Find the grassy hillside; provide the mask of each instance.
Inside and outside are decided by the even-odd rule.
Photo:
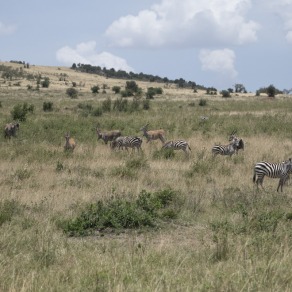
[[[254,163],[265,160],[277,163],[292,156],[292,99],[287,96],[277,96],[274,100],[250,94],[224,99],[219,96],[208,96],[201,92],[195,93],[190,90],[167,88],[160,84],[137,82],[144,92],[150,87],[163,87],[164,94],[149,102],[149,109],[143,109],[143,95],[137,107],[132,107],[133,99],[128,97],[127,111],[118,111],[112,107],[119,97],[111,91],[112,86],[125,86],[126,80],[117,80],[75,72],[70,69],[40,66],[31,66],[27,71],[49,77],[51,82],[50,87],[27,91],[27,85],[35,86],[35,81],[23,79],[0,83],[0,122],[2,126],[11,121],[15,106],[25,104],[33,109],[27,112],[26,121],[21,122],[17,137],[9,139],[0,136],[0,181],[1,191],[0,208],[1,254],[0,291],[262,291],[290,291],[292,286],[290,271],[292,267],[291,205],[292,201],[291,184],[285,185],[283,193],[276,191],[278,179],[264,178],[264,190],[257,190],[252,181]],[[102,130],[120,129],[124,135],[142,136],[140,128],[148,122],[150,129],[164,128],[168,139],[184,139],[189,142],[192,150],[189,159],[180,151],[168,154],[160,151],[161,141],[148,142],[143,138],[142,153],[114,151],[97,138],[95,130],[98,125]],[[211,147],[216,144],[227,144],[229,135],[234,130],[245,141],[245,150],[231,157],[211,157]],[[64,152],[65,132],[70,132],[77,144],[74,152]],[[75,81],[80,94],[76,100],[66,96],[66,89],[72,86]],[[106,93],[92,94],[90,88],[95,85],[107,86]],[[111,101],[111,111],[99,111],[107,100]],[[46,112],[42,109],[44,102],[51,102],[53,110]],[[202,99],[207,103],[203,106],[199,106]],[[202,120],[200,116],[207,116],[209,120]],[[66,82],[60,79],[66,73]]]

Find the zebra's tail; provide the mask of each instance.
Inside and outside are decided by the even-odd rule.
[[[191,152],[191,149],[189,145],[188,144],[188,148]]]

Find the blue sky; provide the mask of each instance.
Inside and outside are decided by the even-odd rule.
[[[20,60],[34,65],[57,66],[70,66],[74,63],[81,63],[115,69],[155,75],[172,79],[182,78],[206,86],[213,86],[220,90],[234,87],[237,82],[243,84],[249,92],[272,84],[281,90],[292,88],[292,0],[141,0],[106,0],[101,1],[89,0],[54,0],[43,2],[35,0],[1,0],[0,17],[0,61]]]

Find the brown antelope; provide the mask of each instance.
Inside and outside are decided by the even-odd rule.
[[[70,138],[70,133],[66,133],[64,137],[65,137],[66,141],[64,147],[65,152],[66,150],[70,150],[73,151],[76,146],[75,140],[72,138]]]
[[[165,131],[163,129],[155,130],[148,131],[148,129],[149,123],[148,123],[139,130],[143,132],[143,136],[145,136],[147,140],[147,144],[150,141],[160,139],[163,145],[165,142]]]
[[[5,138],[9,138],[9,140],[12,136],[15,137],[16,135],[16,131],[19,130],[19,123],[8,123],[10,124],[6,124],[4,130],[4,136]]]
[[[116,139],[117,137],[121,136],[121,131],[119,130],[115,130],[103,132],[99,131],[101,130],[97,128],[96,131],[98,139],[102,139],[106,145],[109,142],[107,141],[112,141]]]

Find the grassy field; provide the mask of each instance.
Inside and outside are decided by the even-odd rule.
[[[207,96],[202,92],[194,93],[187,89],[163,88],[164,94],[150,101],[147,111],[141,107],[130,111],[132,100],[128,100],[129,110],[125,112],[113,110],[95,116],[94,110],[110,99],[112,103],[118,98],[110,89],[114,85],[124,86],[126,81],[109,79],[75,72],[67,68],[32,67],[28,70],[50,77],[51,87],[38,90],[27,90],[28,80],[23,80],[16,86],[0,81],[0,122],[2,126],[12,121],[11,113],[16,105],[26,103],[34,109],[27,113],[27,120],[20,123],[20,129],[16,137],[9,140],[0,135],[0,184],[1,188],[0,209],[0,264],[0,291],[292,291],[292,228],[292,193],[290,184],[284,186],[283,192],[276,193],[278,179],[264,178],[264,190],[257,190],[252,181],[254,164],[260,161],[280,162],[292,157],[292,98],[287,96],[278,96],[274,99],[248,94],[225,99],[219,96]],[[160,152],[161,141],[146,143],[145,137],[142,145],[143,153],[113,151],[96,137],[96,126],[106,130],[120,129],[124,135],[142,136],[140,128],[149,122],[149,129],[164,128],[168,139],[185,139],[193,150],[187,159],[182,151],[171,153]],[[227,144],[229,135],[234,130],[245,141],[245,150],[234,156],[212,158],[211,149],[214,144]],[[66,88],[72,86],[59,81],[60,74],[66,74],[68,80],[78,82],[79,97],[71,100],[66,94]],[[64,152],[65,132],[70,132],[77,144],[74,152]],[[91,86],[107,84],[106,93],[93,95],[90,90]],[[53,110],[47,113],[43,110],[43,102],[52,102]],[[158,84],[137,82],[144,91],[150,86],[163,87]],[[200,116],[207,116],[209,120],[201,121]],[[207,103],[203,106],[198,105],[202,99]]]

